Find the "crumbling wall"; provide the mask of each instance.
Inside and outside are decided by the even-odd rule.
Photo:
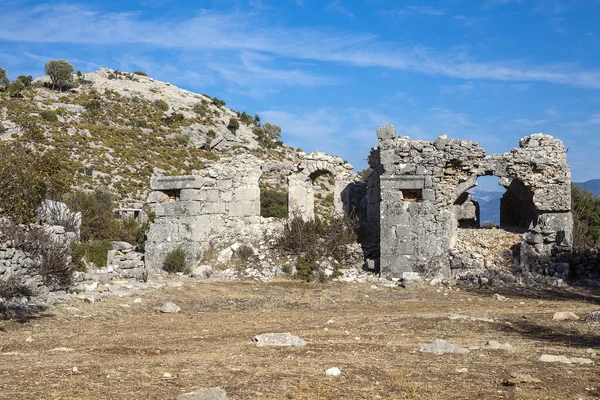
[[[426,275],[451,274],[448,253],[456,242],[458,222],[456,205],[467,190],[475,186],[478,177],[488,175],[500,176],[500,184],[509,189],[503,207],[504,222],[516,224],[526,230],[521,244],[520,259],[523,266],[535,263],[547,264],[571,251],[572,223],[570,191],[571,177],[564,146],[561,141],[544,134],[535,134],[521,139],[519,148],[508,153],[487,156],[486,151],[475,142],[449,139],[442,135],[434,142],[415,140],[405,137],[397,137],[393,125],[377,129],[379,145],[371,154],[370,163],[377,173],[373,174],[373,188],[379,185],[379,199],[373,189],[369,190],[369,214],[374,219],[374,210],[379,209],[380,247],[380,271],[386,277],[401,277],[404,272],[418,272]]]
[[[315,194],[314,189],[312,184],[316,174],[326,172],[331,174],[335,180],[334,189],[334,210],[336,214],[348,213],[349,195],[349,191],[348,187],[355,181],[355,175],[351,172],[353,168],[352,164],[345,163],[341,158],[318,152],[307,154],[300,154],[300,158],[298,163],[288,178],[288,213],[289,217],[298,216],[305,220],[314,220]]]
[[[237,157],[211,165],[197,175],[179,176],[160,176],[151,178],[151,191],[147,203],[156,215],[147,236],[145,261],[148,269],[161,269],[167,253],[179,247],[185,250],[190,260],[200,260],[204,252],[212,246],[226,246],[244,238],[254,239],[262,237],[266,222],[260,216],[260,200],[259,179],[261,175],[261,162],[255,159],[250,160],[244,157]]]

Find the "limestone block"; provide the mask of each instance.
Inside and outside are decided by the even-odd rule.
[[[256,210],[255,203],[253,202],[234,202],[229,204],[229,215],[233,217],[240,217],[251,216],[255,214]]]
[[[179,239],[179,228],[178,224],[174,223],[162,224],[154,223],[150,225],[149,230],[147,234],[147,240],[153,242],[169,242],[174,241]]]
[[[206,196],[205,201],[208,202],[219,202],[221,199],[221,191],[216,189],[211,189],[206,191]]]
[[[193,201],[178,201],[174,202],[166,202],[157,204],[154,208],[154,213],[155,211],[157,217],[177,217],[190,216],[201,215],[203,212],[202,208],[202,203]]]
[[[204,204],[203,210],[205,214],[222,214],[226,213],[226,204],[222,202],[216,202],[214,203],[208,203]]]
[[[224,189],[231,189],[233,186],[233,180],[231,179],[224,179],[222,180],[218,180],[217,183],[217,188]]]
[[[166,201],[169,199],[169,196],[163,192],[159,191],[154,191],[149,194],[149,195],[146,201],[148,203],[158,203]]]
[[[381,143],[381,142],[390,140],[396,138],[396,134],[395,127],[392,125],[388,125],[383,127],[378,128],[376,132],[377,132],[378,141]]]
[[[203,201],[207,200],[207,192],[206,190],[198,189],[182,189],[180,193],[180,201]]]
[[[202,188],[204,183],[204,179],[200,176],[190,175],[185,176],[155,176],[151,177],[150,186],[152,190],[163,190],[190,189],[197,189]]]
[[[245,202],[260,201],[260,191],[259,187],[240,187],[233,190],[235,201],[240,202]]]

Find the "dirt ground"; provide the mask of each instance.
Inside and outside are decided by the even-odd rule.
[[[427,287],[373,289],[370,284],[306,284],[289,280],[267,283],[244,282],[197,282],[187,279],[181,288],[165,288],[142,297],[142,303],[133,303],[134,298],[108,298],[93,304],[76,301],[55,306],[25,321],[0,321],[0,399],[173,399],[179,394],[199,388],[221,386],[230,399],[600,399],[600,357],[594,358],[585,350],[592,348],[600,355],[600,325],[576,321],[552,321],[554,311],[572,311],[583,317],[600,307],[600,292],[575,289],[501,292],[508,300],[493,300],[494,291],[452,290]],[[307,341],[304,347],[257,348],[250,340],[255,335],[268,332],[291,332]],[[418,352],[420,345],[439,338],[466,347],[479,347],[468,354],[436,355]],[[542,353],[594,359],[591,365],[548,364],[536,360]],[[541,381],[507,386],[502,381],[513,373],[526,374]],[[155,309],[168,299],[182,307],[179,314],[160,314]],[[485,349],[488,339],[514,345],[515,352]],[[493,318],[495,322],[449,320],[448,314]],[[324,371],[337,366],[343,373],[337,377],[327,377]],[[67,347],[70,351],[50,350]],[[168,371],[172,378],[162,377]],[[67,310],[67,305],[80,310]]]

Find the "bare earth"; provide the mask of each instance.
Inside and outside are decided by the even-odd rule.
[[[600,399],[600,357],[594,357],[585,350],[592,348],[600,355],[600,324],[589,324],[581,321],[552,321],[554,311],[572,311],[583,318],[591,311],[600,309],[600,292],[570,289],[510,292],[499,292],[510,298],[505,301],[493,300],[493,291],[451,290],[428,287],[372,289],[370,284],[305,284],[289,281],[267,283],[235,282],[216,282],[204,283],[186,280],[183,287],[162,289],[142,298],[142,303],[134,303],[132,298],[108,298],[94,305],[76,301],[70,304],[80,310],[66,310],[64,305],[56,306],[27,321],[0,321],[0,399],[173,399],[179,394],[203,387],[222,386],[233,399]],[[250,342],[254,335],[268,332],[292,332],[308,342],[304,347],[258,348]],[[466,347],[479,347],[468,354],[448,354],[440,356],[418,352],[420,345],[438,338]],[[591,358],[595,364],[587,365],[548,364],[537,361],[541,354]],[[506,386],[502,381],[513,373],[527,374],[542,381]],[[179,314],[160,314],[154,309],[171,300],[182,308]],[[489,339],[515,346],[515,352],[485,349]],[[448,314],[493,318],[495,322],[449,320]],[[337,366],[343,373],[337,377],[326,377],[324,371]],[[66,348],[72,351],[49,351],[57,348]],[[165,372],[171,373],[172,378],[163,378]]]

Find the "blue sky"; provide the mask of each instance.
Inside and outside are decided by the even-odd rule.
[[[67,59],[85,73],[104,66],[125,71],[143,70],[155,78],[226,100],[229,107],[254,113],[282,127],[285,144],[311,151],[320,150],[339,155],[363,170],[370,147],[376,145],[375,128],[392,123],[400,134],[433,141],[442,132],[454,138],[476,140],[491,153],[510,151],[523,136],[541,131],[564,140],[575,182],[600,177],[600,0],[504,0],[460,1],[319,0],[123,1],[104,0],[45,2],[21,0],[0,0],[3,17],[0,26],[0,63],[13,79],[20,74],[43,75],[43,64],[50,59]]]

